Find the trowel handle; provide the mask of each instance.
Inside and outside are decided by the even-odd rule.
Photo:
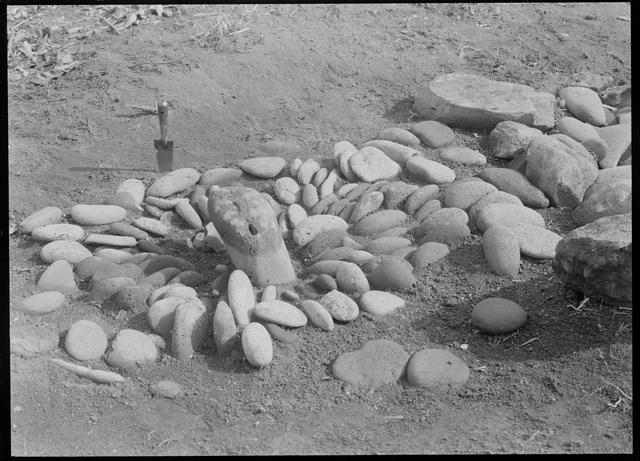
[[[168,129],[168,101],[162,101],[157,103],[157,108],[159,119],[161,137],[161,141],[166,144],[167,133]]]

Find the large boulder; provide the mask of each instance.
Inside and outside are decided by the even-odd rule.
[[[632,238],[631,213],[604,217],[570,232],[558,243],[552,266],[559,278],[569,287],[582,293],[587,296],[601,299],[613,303],[631,306],[632,296]]]
[[[462,73],[453,73],[438,77],[430,82],[427,86],[416,91],[414,97],[414,111],[426,119],[439,121],[453,127],[492,130],[499,122],[510,120],[541,129],[551,129],[554,125],[554,97],[551,93],[538,92],[529,86],[491,80],[477,75]]]
[[[586,160],[581,154],[560,141],[551,137],[542,135],[533,139],[526,150],[526,177],[537,187],[545,193],[553,206],[557,206],[574,208],[582,202],[586,190],[595,180],[597,176],[597,168]]]
[[[574,209],[572,217],[575,222],[580,226],[596,220],[602,217],[632,212],[631,211],[632,199],[632,175],[631,166],[621,166],[619,167],[609,168],[598,171],[598,175],[596,181],[589,187],[585,193],[583,201],[579,206]]]

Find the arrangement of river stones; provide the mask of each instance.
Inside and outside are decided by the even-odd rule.
[[[458,73],[437,78],[415,96],[414,111],[428,119],[405,128],[390,127],[358,146],[347,140],[337,142],[330,156],[289,161],[276,154],[302,152],[296,144],[271,140],[262,147],[270,155],[242,160],[236,168],[214,168],[202,173],[192,168],[177,169],[146,185],[139,179],[127,179],[101,204],[76,204],[66,213],[54,206],[45,207],[22,220],[16,229],[42,244],[40,259],[49,265],[37,282],[38,292],[11,307],[29,314],[47,314],[63,307],[67,296],[79,294],[78,281],[89,281],[86,301],[115,303],[119,309],[145,314],[152,335],[124,328],[110,341],[99,325],[83,318],[71,326],[63,343],[69,356],[78,361],[103,358],[109,366],[121,369],[152,362],[165,350],[180,360],[189,360],[212,334],[217,354],[226,355],[239,346],[250,365],[263,368],[273,361],[273,340],[286,343],[298,340],[293,330],[310,326],[326,332],[352,321],[364,312],[377,316],[390,315],[405,305],[401,292],[413,286],[422,269],[441,259],[473,233],[482,235],[482,250],[490,271],[505,277],[517,277],[522,257],[554,260],[553,268],[570,287],[617,302],[630,303],[631,213],[630,98],[618,97],[618,108],[604,104],[595,89],[579,86],[560,89],[558,104],[569,112],[557,122],[554,118],[554,96],[527,87]],[[363,344],[361,349],[343,354],[332,364],[335,378],[374,388],[406,375],[412,385],[462,385],[470,374],[463,361],[447,350],[427,349],[410,354],[393,341],[381,339]],[[177,215],[193,231],[192,246],[203,251],[226,252],[233,264],[216,266],[216,279],[208,281],[189,260],[165,253],[159,242],[174,232],[171,216]],[[473,307],[472,324],[486,334],[506,334],[525,325],[527,312],[508,299],[486,298]],[[494,158],[509,161],[507,167],[486,167],[487,157],[474,149],[453,145],[454,128],[489,129],[488,143]],[[573,218],[580,227],[565,238],[546,228],[540,209],[550,206],[573,208]],[[28,345],[29,331],[16,331],[11,340],[12,350],[32,354],[55,348],[55,341]],[[248,176],[272,181],[272,194],[246,187],[241,179]],[[482,166],[478,176],[458,178],[454,166]],[[180,392],[165,384],[154,387],[154,393],[172,395]],[[83,227],[108,225],[108,233],[87,233]],[[609,276],[586,280],[587,269],[599,274],[605,266]],[[297,254],[304,266],[297,274],[290,254]],[[429,156],[423,146],[439,151]],[[596,251],[598,262],[588,259]]]

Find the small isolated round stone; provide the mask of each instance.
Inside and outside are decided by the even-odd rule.
[[[156,301],[150,306],[146,314],[147,322],[153,331],[159,335],[167,338],[170,335],[173,328],[175,316],[175,312],[178,306],[186,302],[184,299],[177,297],[168,297]]]
[[[156,219],[144,217],[139,217],[132,222],[133,225],[148,232],[161,236],[166,236],[169,232],[169,227],[160,221]]]
[[[350,232],[355,235],[371,235],[378,234],[394,227],[401,225],[407,220],[407,214],[400,210],[381,210],[368,215],[356,222]]]
[[[403,299],[391,293],[389,293],[382,291],[372,290],[362,294],[358,301],[360,308],[364,311],[374,315],[383,316],[393,313],[396,309],[404,307],[405,303]]]
[[[297,175],[297,179],[299,183],[305,185],[311,183],[312,177],[321,169],[321,165],[314,159],[311,158],[304,161],[298,170]]]
[[[150,386],[150,390],[151,394],[155,396],[164,398],[173,399],[179,396],[183,393],[182,389],[180,385],[174,382],[164,380],[166,381],[161,381]]]
[[[65,295],[56,291],[48,291],[46,292],[38,293],[24,298],[15,305],[14,309],[28,314],[37,315],[47,314],[57,310],[65,303]]]
[[[335,320],[343,322],[348,322],[357,318],[359,314],[359,309],[357,303],[352,299],[346,295],[336,290],[332,290],[320,298],[318,302],[326,309]]]
[[[129,193],[134,200],[136,204],[141,204],[144,199],[146,188],[144,184],[141,180],[134,178],[123,181],[116,189],[116,194],[122,193],[124,192]]]
[[[293,178],[297,178],[297,174],[300,167],[303,163],[302,159],[296,158],[292,160],[289,166],[289,175]]]
[[[332,373],[335,378],[349,383],[353,385],[374,388],[397,381],[404,373],[410,356],[400,345],[392,341],[383,339],[366,342],[361,349],[345,353],[338,357],[332,365]]]
[[[339,290],[345,293],[363,293],[370,290],[369,283],[365,275],[358,265],[349,262],[339,266],[337,270],[335,279]]]
[[[275,301],[261,302],[256,304],[253,310],[253,315],[258,318],[265,321],[288,327],[295,328],[303,326],[307,323],[307,317],[296,307],[284,301],[278,300],[274,300]]]
[[[521,223],[510,226],[516,235],[520,246],[520,250],[523,255],[540,259],[552,259],[555,257],[557,244],[562,240],[561,236],[543,227]]]
[[[181,303],[176,309],[174,317],[174,323],[171,334],[171,352],[179,361],[186,361],[191,359],[195,351],[199,349],[206,339],[209,331],[209,320],[206,309],[202,302],[197,298]]]
[[[165,198],[187,189],[197,183],[200,178],[200,173],[196,170],[192,168],[182,168],[170,172],[157,179],[147,190],[147,195],[156,197]]]
[[[431,264],[445,257],[449,253],[449,249],[446,244],[439,242],[425,242],[413,252],[409,258],[408,258],[416,271],[419,271]]]
[[[440,386],[459,386],[463,384],[468,380],[470,373],[468,366],[460,359],[448,350],[427,348],[415,353],[410,359],[407,366],[407,378],[410,384],[417,386],[431,387]]]
[[[524,325],[527,319],[527,313],[520,305],[508,299],[495,297],[491,297],[478,302],[474,307],[471,314],[471,319],[475,327],[483,332],[491,334],[499,334],[512,332]]]
[[[108,344],[108,339],[106,334],[102,328],[94,322],[89,320],[80,320],[71,325],[65,337],[65,349],[70,356],[75,359],[80,361],[99,359],[103,355],[107,348]]]
[[[316,215],[308,217],[304,220],[300,222],[293,232],[293,239],[298,246],[303,246],[315,239],[318,235],[332,231],[346,231],[348,228],[348,224],[341,218],[337,216],[327,215]]]
[[[509,227],[497,224],[492,226],[483,233],[482,247],[485,258],[490,268],[499,275],[510,276],[516,276],[520,267],[520,248],[517,236]]]
[[[270,334],[266,328],[261,323],[253,322],[246,326],[242,332],[242,336],[241,340],[244,353],[249,363],[253,366],[259,368],[266,366],[271,363],[273,356],[273,346]]]
[[[507,226],[523,222],[541,227],[545,227],[544,218],[538,213],[530,208],[508,203],[490,203],[482,208],[477,217],[476,224],[478,228],[481,232],[485,232],[491,225],[500,224]]]
[[[276,180],[274,184],[274,195],[279,202],[285,205],[290,205],[297,202],[300,198],[301,194],[301,190],[300,186],[296,180],[288,176],[284,176]]]
[[[443,184],[453,182],[456,177],[455,172],[450,168],[438,162],[430,160],[422,156],[413,156],[407,162],[406,167],[408,172],[415,176],[420,180],[432,184]]]
[[[476,150],[465,147],[450,147],[442,150],[439,154],[441,160],[464,165],[477,165],[479,166],[487,164],[487,160],[485,156]]]
[[[35,228],[31,233],[31,239],[42,242],[49,242],[57,240],[75,240],[73,241],[81,240],[84,236],[84,230],[79,226],[73,224],[59,223],[54,224],[49,224]]]
[[[256,303],[255,294],[250,280],[246,273],[239,269],[235,269],[229,276],[227,291],[228,303],[233,312],[234,316],[239,327],[243,328],[250,323],[250,314]]]
[[[72,207],[71,210],[71,216],[75,222],[81,225],[87,225],[91,226],[96,225],[102,225],[120,221],[126,217],[127,213],[126,209],[116,205],[104,205],[80,204]]]
[[[230,183],[239,179],[242,174],[242,170],[237,168],[215,168],[208,170],[201,175],[198,182],[202,186],[207,187],[215,184],[220,185],[224,185]]]
[[[109,225],[109,232],[114,235],[127,236],[133,237],[138,240],[143,240],[149,237],[148,233],[136,227],[124,222],[117,222]]]
[[[302,310],[312,325],[327,331],[332,331],[334,327],[333,318],[327,309],[323,305],[316,301],[310,299],[302,302],[300,306]]]
[[[49,352],[55,350],[58,346],[60,339],[57,330],[49,326],[44,327],[29,325],[22,325],[18,326],[12,326],[9,331],[9,336],[10,352],[25,357],[31,357],[37,354]]]
[[[372,287],[379,290],[391,289],[396,290],[400,290],[409,288],[415,284],[416,280],[412,272],[412,267],[407,261],[400,258],[392,257],[386,257],[372,271],[369,277],[369,281]]]
[[[40,252],[40,259],[44,262],[49,264],[62,259],[72,264],[76,264],[88,257],[92,255],[91,251],[76,241],[59,240],[57,241],[50,242],[43,246]]]
[[[431,148],[437,148],[442,147],[452,142],[455,136],[454,132],[447,126],[440,122],[431,120],[427,120],[416,124],[411,127],[410,131],[417,136],[424,145]]]
[[[192,228],[197,230],[202,228],[203,224],[201,218],[193,207],[187,202],[178,202],[175,206],[176,213]]]
[[[302,195],[302,200],[304,205],[308,210],[318,203],[319,199],[317,188],[312,184],[307,184],[303,186]]]
[[[233,349],[235,347],[237,330],[232,310],[224,300],[220,300],[218,303],[214,314],[212,323],[213,337],[216,348],[219,355],[228,355]]]
[[[149,336],[139,331],[131,329],[124,329],[119,331],[111,344],[110,350],[106,354],[106,362],[111,366],[122,368],[130,368],[134,366],[154,362],[158,356],[158,350],[156,346]]]
[[[57,207],[47,206],[33,213],[21,221],[19,225],[19,230],[23,233],[30,234],[35,229],[41,226],[58,223],[62,218],[62,211]]]
[[[38,281],[37,286],[38,290],[43,291],[57,291],[61,293],[73,293],[79,290],[75,282],[73,271],[73,269],[67,261],[63,260],[59,260],[52,263],[43,273]]]
[[[381,150],[371,146],[365,146],[360,149],[349,158],[349,164],[354,174],[362,181],[372,183],[381,180],[394,178],[400,174],[402,169],[401,166],[390,158]]]
[[[320,274],[313,280],[312,285],[319,290],[324,293],[330,291],[338,289],[336,281],[333,277],[328,274]]]
[[[466,211],[476,202],[489,193],[497,191],[497,188],[493,185],[484,181],[467,181],[461,182],[457,181],[446,186],[444,194],[444,206],[459,208]]]
[[[375,138],[381,140],[386,140],[401,144],[408,146],[416,146],[420,144],[420,139],[408,130],[398,127],[393,127],[381,130]]]

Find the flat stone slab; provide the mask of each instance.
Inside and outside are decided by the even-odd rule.
[[[541,129],[551,129],[554,125],[554,96],[549,93],[539,92],[528,86],[491,80],[477,75],[462,73],[453,73],[440,76],[433,80],[425,87],[417,90],[414,95],[414,111],[429,120],[436,120],[454,127],[474,129],[493,129],[499,122],[510,120]]]
[[[332,366],[332,372],[334,377],[340,380],[345,381],[353,385],[374,388],[397,381],[405,370],[409,355],[400,345],[390,340],[380,339],[365,343],[361,349],[345,353],[336,359]]]
[[[468,366],[460,359],[450,352],[442,349],[423,349],[413,355],[409,361],[407,368],[407,376],[409,383],[415,386],[433,387],[446,386],[459,386],[465,383],[469,377],[470,373]]]

